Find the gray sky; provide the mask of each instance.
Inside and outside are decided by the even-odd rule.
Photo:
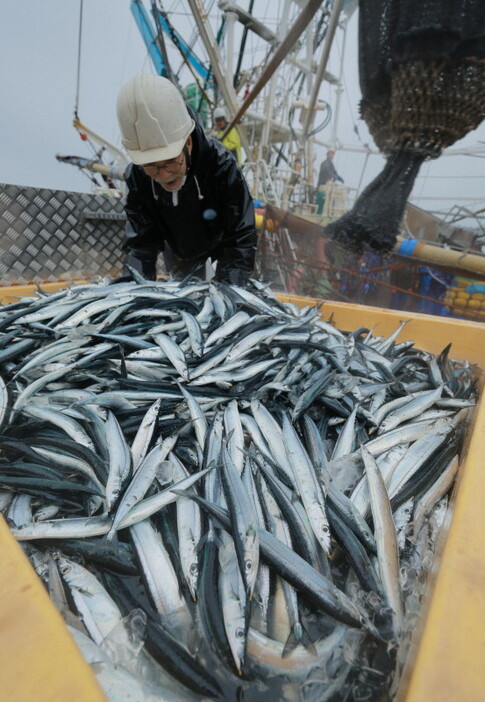
[[[56,162],[56,153],[89,157],[93,154],[81,140],[72,125],[76,96],[79,19],[79,2],[75,0],[1,0],[0,45],[0,87],[3,107],[0,113],[0,182],[89,192],[90,181],[74,167]],[[129,2],[122,0],[85,0],[84,9],[79,115],[82,121],[109,140],[119,141],[114,102],[120,85],[134,73],[144,69],[146,52],[129,8]]]
[[[89,179],[75,167],[57,162],[56,153],[91,157],[92,151],[80,139],[72,124],[76,100],[79,18],[79,0],[0,0],[0,89],[2,97],[0,116],[0,182],[90,192]],[[130,0],[84,0],[79,103],[80,120],[116,145],[120,143],[115,111],[116,96],[121,85],[132,75],[141,71],[154,72],[130,9]],[[484,205],[485,159],[446,155],[446,151],[438,160],[424,164],[412,195],[444,198],[451,194],[475,198],[460,203],[474,209]],[[350,24],[346,47],[345,87],[338,124],[337,143],[358,148],[366,143],[372,144],[364,122],[358,118],[359,93],[356,54],[356,15]],[[338,170],[350,187],[356,188],[361,181],[364,156],[338,149],[335,161]],[[455,145],[448,152],[479,143],[485,148],[485,123]],[[378,173],[384,162],[378,155],[369,159],[362,181],[364,186]],[[449,209],[452,203],[439,200],[415,200],[421,207]],[[341,40],[337,38],[328,67],[337,75]],[[335,90],[325,85],[319,96],[324,99],[335,101]],[[317,153],[316,167],[325,154],[322,146]],[[330,126],[321,138],[331,140]],[[169,1],[164,3],[166,9],[177,5]]]

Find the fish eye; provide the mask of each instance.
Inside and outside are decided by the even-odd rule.
[[[244,631],[242,628],[238,628],[235,632],[235,634],[236,638],[241,640],[242,639],[244,638]]]
[[[252,569],[253,565],[252,561],[250,560],[246,560],[245,563],[245,568],[246,572],[248,572]]]
[[[198,571],[198,567],[197,563],[192,563],[189,568],[189,573],[192,575],[196,574]]]

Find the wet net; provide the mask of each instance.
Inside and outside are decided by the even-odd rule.
[[[361,113],[377,146],[387,159],[384,169],[364,190],[348,213],[326,227],[325,233],[350,250],[359,253],[369,250],[386,253],[391,250],[394,245],[407,200],[421,165],[426,159],[437,158],[443,150],[477,127],[485,117],[485,3],[478,0],[406,0],[361,0],[359,6],[359,71],[362,96]]]
[[[325,236],[326,232],[319,224],[267,204],[258,246],[256,276],[270,283],[274,290],[321,299],[360,304],[399,310],[481,321],[485,321],[485,285],[478,282],[478,275],[457,267],[426,264],[412,256],[394,253],[385,254],[370,250],[359,253],[351,251]]]

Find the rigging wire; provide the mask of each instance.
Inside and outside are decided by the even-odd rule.
[[[157,31],[156,41],[164,62],[167,78],[174,83],[177,83],[170,65],[164,39],[162,26],[160,21],[159,12],[164,15],[163,11],[159,9],[156,0],[151,0],[151,5],[152,13]]]
[[[233,78],[233,84],[235,89],[237,89],[240,82],[241,78],[240,72],[248,34],[249,29],[245,26],[242,36],[238,56],[238,60],[235,72]],[[254,4],[254,0],[250,0],[248,11],[251,15]]]
[[[208,105],[212,106],[212,101],[209,96],[206,89],[207,88],[208,80],[202,85],[196,73],[181,46],[174,27],[169,18],[169,14],[164,9],[161,0],[158,0],[156,8],[168,26],[170,38],[173,44],[180,54],[182,58],[181,64],[175,75],[170,68],[171,80],[180,87],[179,78],[181,70],[184,66],[188,69],[200,91],[202,97],[199,106],[199,113],[202,106],[202,101],[206,100]],[[160,38],[163,31],[160,22],[156,21],[158,34]],[[195,40],[191,40],[186,46],[192,51]],[[168,67],[168,55],[166,61]]]
[[[79,98],[80,92],[80,84],[81,62],[81,55],[82,33],[83,11],[83,0],[80,0],[79,24],[78,35],[78,49],[77,66],[76,89],[75,99],[74,114],[75,118],[78,119]]]
[[[315,54],[317,50],[325,38],[328,28],[328,19],[330,14],[327,8],[324,8],[317,20],[313,40],[313,53]],[[313,136],[326,127],[332,119],[332,111],[328,102],[326,102],[326,115],[321,123],[315,127],[312,131],[308,133],[308,137]],[[296,93],[296,100],[300,99],[307,77],[303,70],[299,70],[294,80],[294,84],[299,83]],[[298,138],[292,124],[295,110],[291,109],[288,114],[288,124],[293,140],[297,141]]]
[[[93,140],[89,138],[89,135],[82,131],[79,116],[80,88],[81,78],[82,41],[83,33],[83,7],[84,1],[80,0],[79,7],[78,45],[77,55],[76,78],[75,100],[74,109],[74,126],[77,130],[82,140],[88,143],[95,156],[94,161],[102,164],[102,157],[107,148],[103,145],[99,149]],[[99,188],[101,186],[95,175],[84,168],[78,165],[78,170],[95,186]],[[111,181],[108,177],[102,176],[103,180],[109,185]]]
[[[345,87],[344,92],[345,98],[347,101],[349,114],[351,115],[352,122],[353,126],[353,130],[358,140],[364,149],[368,149],[368,144],[364,142],[359,131],[358,125],[354,115],[354,109],[349,97],[349,90],[346,79],[344,74],[343,78],[343,82]]]
[[[76,72],[76,86],[75,97],[74,114],[75,120],[80,122],[78,114],[79,110],[80,92],[82,42],[83,28],[83,8],[84,0],[80,0],[78,39],[77,65]],[[101,156],[105,149],[104,147],[98,150],[94,142],[90,139],[88,135],[78,130],[82,140],[87,142],[95,155],[97,160],[101,163],[102,159]],[[91,181],[97,185],[99,185],[95,177],[86,173],[83,168],[78,167],[80,171],[84,172]]]
[[[196,23],[190,36],[186,41],[187,46],[190,50],[194,50],[194,47],[200,38]],[[205,17],[208,22],[209,20],[209,16],[212,11],[214,2],[213,0],[205,11]],[[185,64],[185,57],[182,53],[182,61],[176,73],[177,76],[179,76]],[[167,10],[167,22],[168,20],[168,16],[172,17],[177,14],[176,10]],[[179,8],[180,4],[179,0],[174,3],[175,8]],[[211,72],[211,67],[209,61],[209,72]],[[173,26],[169,25],[171,27],[171,31],[173,31]]]
[[[413,198],[423,196],[424,189],[427,184],[431,165],[430,161],[426,161],[421,168],[421,178],[419,183],[415,183],[415,186],[410,194],[409,199],[412,200]]]

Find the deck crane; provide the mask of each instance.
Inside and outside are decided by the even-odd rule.
[[[209,43],[214,52],[214,58],[208,67],[197,56],[171,24],[166,14],[156,0],[151,0],[151,12],[153,20],[141,0],[131,0],[131,10],[154,67],[157,73],[175,80],[170,69],[165,47],[164,34],[178,50],[197,81],[204,82],[203,91],[208,90],[212,92],[216,81],[219,90],[224,82],[216,76],[217,68],[213,62],[217,55],[224,27],[222,23],[217,36]],[[90,159],[74,156],[57,156],[58,160],[74,165],[83,170],[99,173],[112,188],[113,181],[124,181],[124,173],[128,160],[122,152],[81,123],[78,117],[76,107],[74,125],[84,139],[99,145],[94,157]],[[399,237],[394,248],[395,253],[406,254],[430,264],[444,264],[444,253],[441,248],[428,244],[424,247],[420,241],[409,243]],[[225,10],[233,12],[246,29],[261,35],[260,28],[248,19],[247,15],[236,4],[223,2]],[[446,265],[453,265],[470,270],[476,262],[469,262],[467,267],[463,265],[463,252],[450,251],[446,252]],[[477,256],[477,266],[482,272],[483,258]],[[262,37],[272,45],[274,38],[266,34]],[[319,79],[325,71],[324,61],[321,62]],[[202,92],[201,102],[211,103]],[[110,163],[106,164],[102,161],[109,153]],[[228,105],[232,101],[224,95],[224,100]],[[312,222],[313,226],[319,229],[319,223]],[[330,75],[325,78],[333,83]],[[335,2],[337,8],[341,3]],[[232,88],[232,84],[226,87]]]
[[[166,51],[161,47],[163,43],[163,34],[154,28],[144,4],[141,0],[132,0],[130,8],[157,73],[173,81],[174,80],[166,55]],[[210,71],[196,55],[183,39],[181,35],[169,23],[166,16],[152,0],[151,8],[156,26],[161,28],[166,35],[177,45],[183,56],[204,81],[208,80],[210,76]]]

